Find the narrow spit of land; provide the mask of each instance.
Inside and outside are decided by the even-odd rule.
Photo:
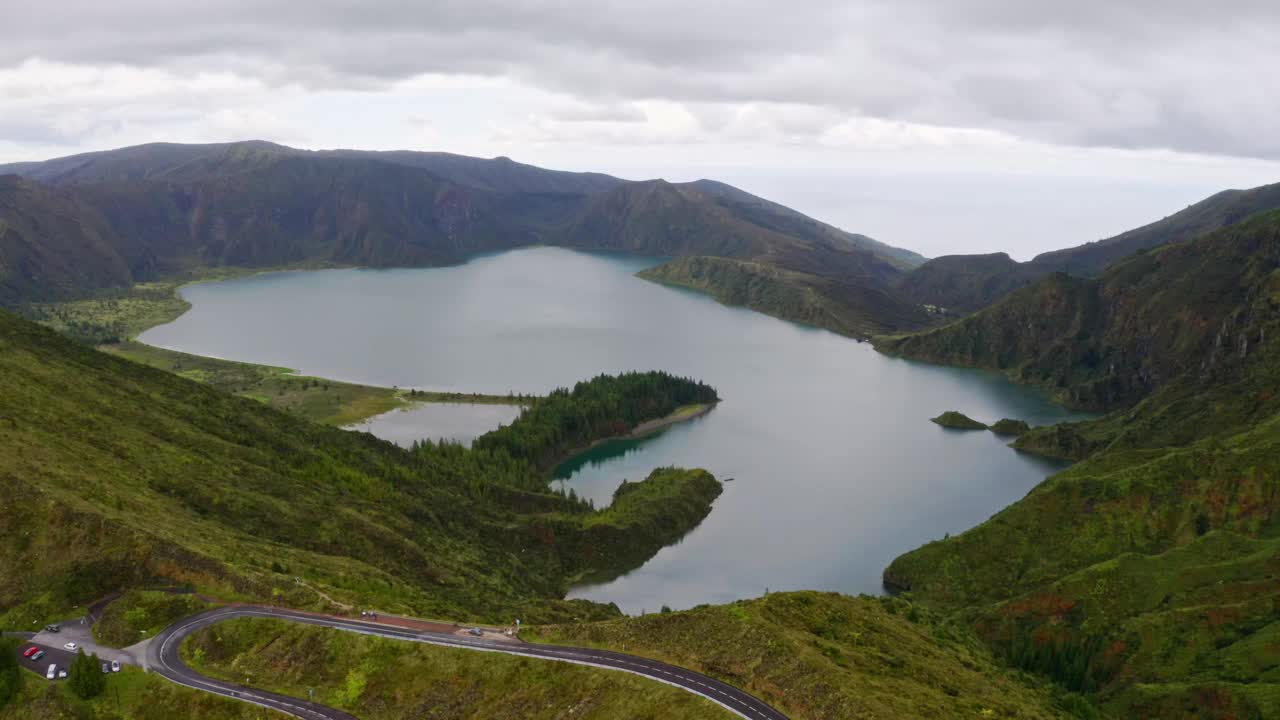
[[[567,462],[580,455],[604,444],[624,440],[639,439],[653,435],[672,425],[693,420],[709,413],[719,404],[718,400],[711,403],[700,403],[681,406],[666,416],[639,424],[628,432],[595,441],[586,446],[574,449],[566,455],[562,462]]]
[[[159,348],[135,341],[98,346],[101,350],[198,381],[224,391],[254,399],[276,408],[328,425],[343,426],[358,424],[370,418],[419,402],[526,405],[533,396],[429,391],[362,385],[297,374],[293,369],[211,358]]]
[[[709,403],[693,404],[680,407],[665,417],[645,422],[635,427],[629,434],[623,437],[632,439],[644,437],[655,433],[664,428],[677,423],[689,421],[707,414],[719,403]]]
[[[162,369],[324,424],[342,426],[358,424],[376,416],[419,402],[527,405],[534,396],[427,391],[356,384],[297,374],[293,369],[200,356],[165,349],[138,342],[137,337],[148,329],[174,321],[192,307],[180,294],[181,288],[196,283],[231,279],[269,271],[225,268],[195,272],[183,277],[141,284],[94,298],[57,303],[36,304],[23,309],[25,315],[89,345],[127,359]]]

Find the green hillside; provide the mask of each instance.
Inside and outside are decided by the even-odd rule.
[[[861,338],[880,333],[927,325],[931,318],[921,307],[903,300],[892,291],[867,282],[846,283],[812,274],[787,270],[764,263],[711,257],[688,257],[640,272],[638,276],[649,280],[706,292],[724,304],[744,307],[787,320],[825,328],[844,335]]]
[[[1110,238],[1072,248],[1042,254],[1035,257],[1029,264],[1050,271],[1061,271],[1080,276],[1092,276],[1100,274],[1113,264],[1140,251],[1189,240],[1240,222],[1255,214],[1280,208],[1280,183],[1243,190],[1236,189],[1223,191],[1160,220]]]
[[[1225,371],[1255,351],[1274,304],[1275,258],[1280,246],[1280,213],[1269,213],[1193,242],[1175,245],[1135,256],[1095,280],[1056,274],[1015,293],[987,309],[945,327],[915,335],[880,340],[877,346],[890,353],[928,360],[1001,370],[1021,381],[1045,385],[1073,406],[1107,410],[1133,404],[1164,384],[1197,370],[1211,376]]]
[[[931,718],[1050,718],[1091,717],[1085,701],[1049,687],[1049,683],[1004,668],[970,630],[939,615],[898,599],[847,596],[831,593],[773,593],[761,599],[608,621],[538,628],[538,640],[626,651],[698,670],[766,700],[796,720]]]
[[[158,675],[147,673],[137,668],[126,667],[121,673],[111,675],[104,693],[89,700],[80,699],[70,690],[69,682],[51,683],[33,673],[21,671],[19,692],[8,704],[0,703],[0,720],[26,720],[33,717],[63,720],[170,720],[176,718],[198,718],[202,720],[289,720],[290,716],[245,703],[173,684]]]
[[[197,633],[184,643],[183,654],[189,664],[203,673],[238,683],[249,677],[256,686],[305,699],[314,689],[316,701],[351,712],[364,720],[414,720],[425,717],[555,719],[580,716],[600,720],[728,720],[734,716],[714,704],[682,690],[642,678],[570,664],[397,641],[267,619],[235,619]]]
[[[952,313],[964,314],[986,307],[1002,297],[1043,277],[1045,273],[1026,264],[1016,262],[1004,252],[985,255],[959,255],[939,257],[928,261],[903,276],[897,283],[897,289],[915,302],[942,308]]]
[[[1014,443],[1021,449],[1080,460],[983,524],[965,533],[924,546],[895,560],[885,572],[886,583],[976,628],[1007,661],[1094,696],[1114,717],[1207,718],[1262,718],[1280,715],[1280,656],[1276,656],[1280,552],[1280,372],[1280,213],[1268,213],[1197,239],[1141,254],[1090,280],[1054,275],[967,319],[928,333],[882,341],[882,347],[907,356],[1003,369],[1018,379],[1049,385],[1075,403],[1116,410],[1100,419],[1031,430]]]
[[[458,446],[426,444],[409,452],[368,435],[327,428],[177,376],[86,348],[32,323],[0,312],[0,540],[10,551],[0,556],[0,626],[29,627],[118,588],[188,582],[221,597],[275,598],[297,606],[325,607],[323,595],[427,616],[505,618],[517,607],[528,617],[606,614],[617,610],[555,600],[575,576],[617,573],[645,559],[699,523],[720,491],[720,484],[703,471],[663,470],[636,486],[622,503],[599,511],[548,490],[547,476],[528,459],[503,451],[470,451]],[[606,378],[594,380],[617,394],[616,408],[646,403],[645,387],[696,388],[696,384],[657,373],[650,385]],[[540,424],[526,428],[533,438],[546,429]],[[524,432],[519,420],[507,432]]]

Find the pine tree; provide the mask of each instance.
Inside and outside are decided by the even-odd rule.
[[[0,639],[0,707],[5,706],[17,694],[21,681],[19,675],[20,671],[16,655],[17,648],[13,642],[6,640]]]
[[[105,689],[106,677],[101,671],[101,662],[96,653],[88,657],[81,648],[68,671],[70,688],[78,696],[83,699],[91,698],[100,694]]]

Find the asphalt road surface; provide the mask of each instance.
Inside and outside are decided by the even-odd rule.
[[[712,701],[739,716],[751,720],[787,720],[785,715],[743,691],[698,673],[652,660],[608,651],[477,638],[259,606],[233,606],[211,610],[178,622],[157,634],[147,649],[147,664],[151,670],[178,684],[273,709],[307,720],[356,720],[350,714],[310,702],[207,678],[190,669],[181,659],[179,649],[184,639],[198,630],[233,618],[256,617],[273,618],[394,639],[481,651],[533,657],[627,672],[678,687]]]
[[[22,667],[35,673],[42,677],[46,676],[47,669],[50,664],[56,664],[59,669],[69,669],[72,662],[77,654],[67,651],[60,646],[55,646],[40,642],[22,642],[15,651]],[[22,656],[25,651],[34,645],[44,651],[45,655],[38,661],[34,662]]]

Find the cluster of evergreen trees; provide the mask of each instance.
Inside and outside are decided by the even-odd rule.
[[[17,642],[4,638],[0,638],[0,709],[8,704],[18,693],[21,683],[19,664],[17,658]]]
[[[541,471],[549,470],[569,453],[598,440],[626,434],[641,423],[666,416],[681,406],[714,402],[719,399],[715,390],[706,384],[660,371],[626,373],[616,376],[601,375],[591,380],[577,383],[572,389],[560,388],[532,404],[513,423],[478,438],[473,442],[472,449],[525,461]]]
[[[87,656],[81,648],[68,670],[68,680],[71,690],[78,696],[85,699],[95,697],[103,692],[106,686],[107,676],[101,669],[101,659],[95,654]]]
[[[1103,648],[1103,641],[1095,636],[1083,638],[1065,637],[1038,637],[1032,633],[1023,631],[995,644],[996,651],[1010,664],[1021,669],[1047,676],[1069,690],[1086,694],[1097,690],[1100,685],[1099,678],[1107,674],[1104,668],[1095,667],[1094,660]]]

